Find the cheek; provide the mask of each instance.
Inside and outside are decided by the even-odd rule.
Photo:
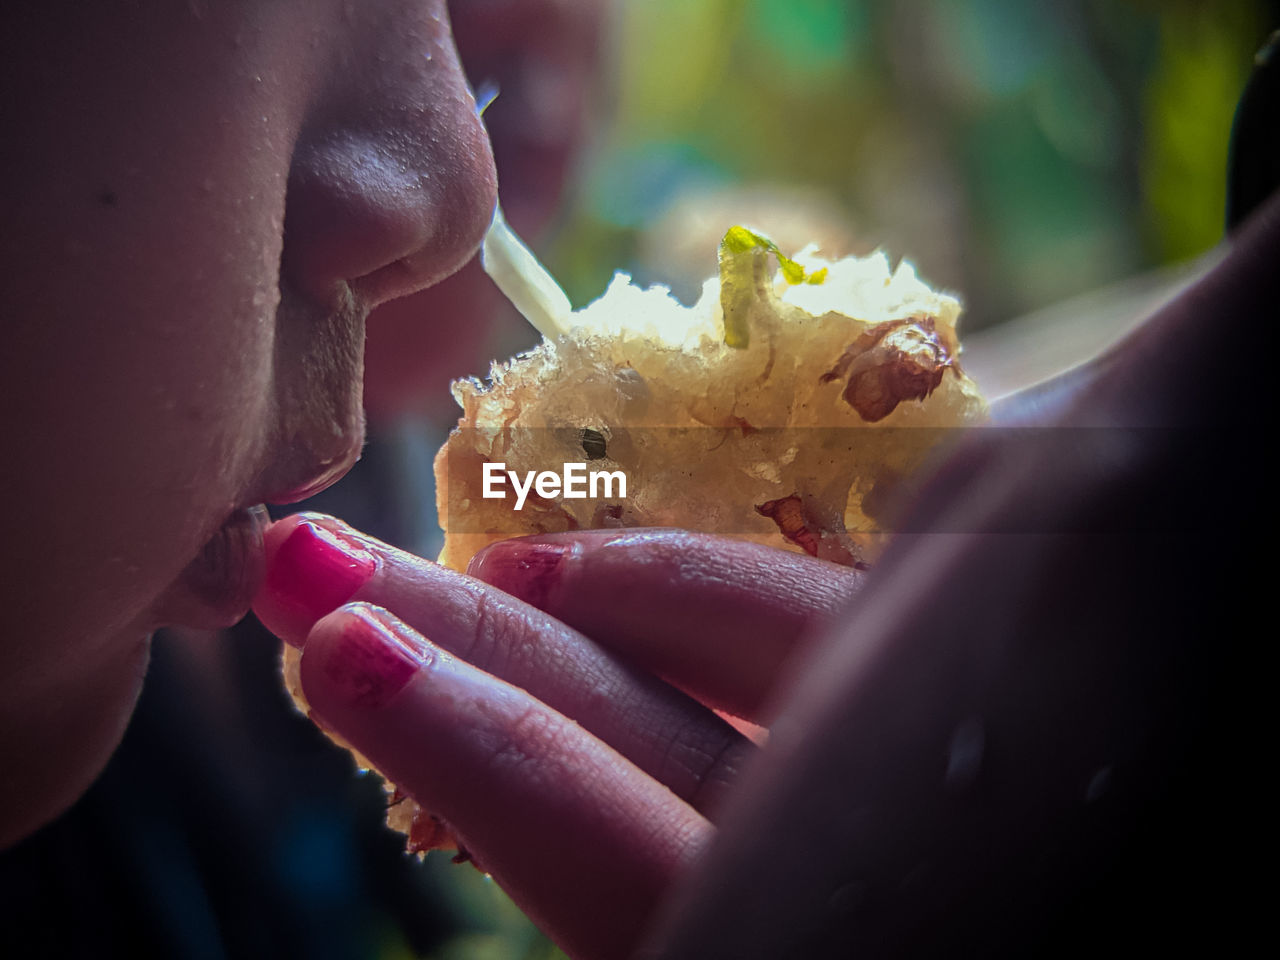
[[[9,346],[0,362],[5,401],[0,424],[15,456],[3,473],[6,499],[22,506],[9,520],[9,542],[23,544],[22,556],[6,550],[4,575],[33,639],[16,661],[51,662],[68,644],[80,651],[124,629],[175,576],[254,483],[271,416],[279,264],[291,128],[282,118],[256,109],[220,124],[156,124],[127,137],[82,125],[45,133],[46,156],[31,158],[17,220],[27,226],[22,237],[0,240],[10,270],[4,283]],[[253,81],[233,73],[157,94],[124,89],[106,90],[107,100],[146,103],[160,115],[198,109],[202,96],[235,103],[249,96]],[[83,113],[119,121],[106,102]],[[40,163],[62,172],[56,183],[38,173]],[[227,88],[248,84],[243,98]]]
[[[150,276],[145,283],[124,283],[104,251],[96,291],[114,282],[110,298],[78,300],[60,290],[42,298],[47,326],[22,336],[22,363],[7,371],[3,434],[14,447],[3,471],[6,502],[0,576],[6,585],[6,642],[0,649],[0,728],[23,731],[23,756],[13,767],[21,772],[23,810],[0,810],[0,825],[25,830],[72,800],[101,766],[127,722],[143,674],[147,610],[239,498],[255,467],[271,404],[272,303],[255,301],[258,283],[235,284],[252,274],[249,263],[228,262],[196,283]],[[170,258],[175,277],[193,278],[210,254],[192,248]],[[94,317],[94,323],[70,323],[78,309]],[[222,297],[212,297],[204,283],[221,287]]]
[[[148,330],[100,308],[101,331],[68,345],[56,336],[28,346],[29,369],[48,373],[11,379],[22,396],[8,436],[19,440],[23,468],[7,487],[21,509],[14,541],[29,544],[33,562],[14,583],[27,585],[22,591],[45,634],[96,637],[120,629],[169,583],[232,509],[242,503],[254,481],[270,417],[274,326],[267,303],[265,316],[247,314],[236,302],[182,299],[178,290],[164,290],[164,318]],[[69,584],[77,585],[73,602],[57,599]]]
[[[0,845],[71,800],[104,761],[126,722],[144,670],[149,608],[257,481],[274,413],[276,325],[285,183],[297,130],[304,69],[286,71],[298,90],[266,89],[275,62],[261,50],[266,32],[221,22],[245,12],[244,4],[212,4],[202,17],[191,17],[187,4],[153,4],[127,15],[115,5],[54,6],[46,35],[0,37],[13,89],[6,89],[6,122],[21,149],[5,152],[5,230],[0,232],[0,295],[5,317],[0,327],[0,490],[5,639],[0,645],[0,757],[16,789],[0,791]]]

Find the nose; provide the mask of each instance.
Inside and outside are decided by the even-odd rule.
[[[364,434],[361,389],[365,315],[378,304],[417,291],[451,274],[473,255],[490,221],[496,200],[496,180],[490,146],[454,48],[442,0],[416,0],[412,3],[351,5],[333,41],[333,59],[303,113],[289,167],[281,264],[281,304],[277,312],[273,430],[266,438],[270,464],[258,484],[269,502],[291,502],[309,496],[341,477],[358,457]]]
[[[350,24],[348,48],[331,70],[334,79],[313,107],[299,135],[289,173],[282,268],[284,279],[306,298],[324,305],[341,299],[344,284],[359,307],[369,310],[385,301],[413,293],[453,273],[474,253],[495,209],[496,183],[491,149],[458,60],[441,3],[411,4],[400,18],[372,17]]]

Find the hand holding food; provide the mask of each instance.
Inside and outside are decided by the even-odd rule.
[[[660,898],[704,848],[730,788],[757,747],[699,700],[711,701],[738,715],[758,718],[808,637],[832,619],[864,575],[796,553],[679,531],[594,531],[533,543],[517,540],[497,545],[477,561],[478,572],[497,587],[363,537],[332,518],[304,515],[275,523],[266,537],[271,573],[255,608],[261,619],[291,645],[301,645],[299,681],[316,722],[342,738],[405,791],[390,801],[393,819],[402,816],[411,795],[429,811],[410,827],[412,840],[425,845],[444,840],[442,820],[464,854],[494,876],[520,906],[575,956],[619,956],[637,940]],[[533,561],[540,567],[541,610],[504,592],[503,585],[529,592],[515,571]],[[320,592],[332,606],[352,601],[326,617]]]

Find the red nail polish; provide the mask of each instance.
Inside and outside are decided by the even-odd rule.
[[[424,662],[411,645],[377,619],[357,614],[346,617],[339,636],[327,652],[321,666],[337,694],[351,706],[367,709],[379,708],[405,686]]]
[[[468,566],[468,573],[537,607],[545,608],[553,590],[561,579],[563,559],[572,551],[573,544],[509,540],[493,543],[476,556]]]
[[[334,532],[310,522],[302,522],[278,548],[263,587],[277,602],[298,616],[299,643],[314,622],[349,600],[375,574],[377,562],[373,554],[357,543]]]

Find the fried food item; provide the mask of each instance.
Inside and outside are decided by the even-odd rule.
[[[485,243],[486,268],[545,337],[541,346],[491,369],[488,381],[462,380],[452,386],[464,415],[436,459],[438,508],[446,539],[440,562],[462,571],[477,551],[494,539],[598,527],[673,526],[739,536],[854,566],[871,563],[888,532],[887,506],[898,488],[954,429],[984,422],[987,405],[958,362],[958,300],[930,290],[907,263],[892,271],[884,254],[828,262],[809,249],[789,259],[764,236],[742,227],[731,227],[721,245],[719,277],[708,280],[697,303],[686,308],[661,287],[641,289],[620,273],[600,299],[573,313],[559,288],[498,218]],[[581,497],[565,495],[566,481],[529,491],[517,510],[516,480],[578,462],[591,472],[626,476],[626,496],[600,482]],[[484,496],[486,473],[509,477],[503,498]]]
[[[439,515],[446,536],[440,562],[460,571],[487,542],[520,535],[602,527],[670,526],[735,535],[852,566],[868,566],[886,535],[884,510],[893,493],[953,430],[986,420],[986,403],[958,363],[957,300],[929,289],[906,263],[892,271],[884,254],[827,262],[808,249],[790,260],[761,234],[734,226],[721,244],[719,276],[707,281],[698,303],[685,308],[662,288],[641,289],[620,273],[600,299],[574,313],[560,288],[497,216],[485,243],[485,264],[496,282],[545,337],[530,353],[493,365],[487,382],[463,379],[452,386],[464,414],[435,461]],[[388,825],[407,834],[409,851],[462,847],[444,822],[389,786]],[[285,683],[304,712],[295,649],[285,648]],[[566,464],[583,464],[582,496],[574,496]],[[535,475],[557,473],[560,484],[534,484]],[[590,482],[589,471],[609,475],[610,484]],[[486,482],[505,491],[501,497],[485,497]]]

